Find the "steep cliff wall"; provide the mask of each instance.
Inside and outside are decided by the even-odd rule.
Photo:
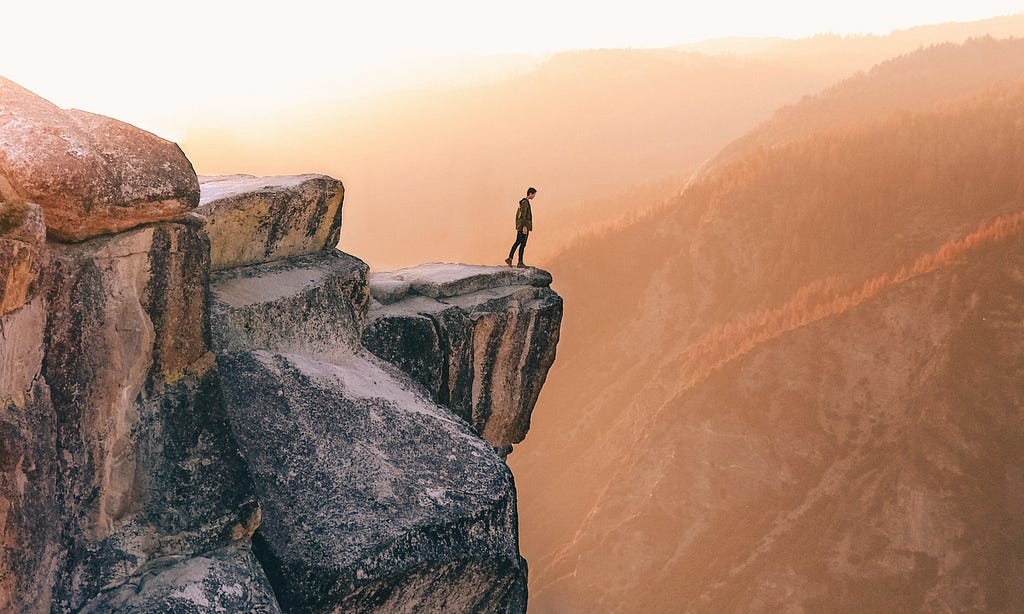
[[[511,473],[491,446],[521,439],[557,343],[561,304],[544,273],[476,272],[478,288],[432,300],[459,306],[466,345],[456,361],[439,345],[434,356],[420,348],[406,361],[387,328],[367,326],[380,316],[365,263],[333,249],[341,231],[342,184],[327,176],[203,178],[201,197],[192,170],[151,180],[148,169],[181,167],[177,147],[114,120],[66,113],[5,80],[0,84],[0,320],[0,612],[255,612],[406,611],[523,612],[526,604],[526,565],[519,553],[516,495]],[[445,365],[460,383],[457,406],[434,385],[399,367],[410,362]],[[14,116],[74,123],[56,137],[59,147],[25,136]],[[66,202],[33,188],[70,179],[79,190]],[[495,384],[494,373],[509,373],[508,359],[526,374]],[[458,265],[432,265],[441,276],[466,277]],[[107,154],[103,165],[82,153],[82,143]],[[362,344],[393,349],[383,361]],[[97,220],[87,217],[89,198],[98,199]],[[108,183],[121,188],[116,200],[105,191]]]
[[[3,575],[8,605],[25,611],[76,610],[107,588],[177,558],[192,556],[248,538],[259,522],[259,505],[226,420],[214,358],[207,345],[205,298],[209,247],[201,230],[178,224],[159,224],[73,245],[47,244],[38,297],[2,317],[5,394],[0,422],[4,425],[4,521]]]
[[[445,405],[473,426],[494,447],[505,454],[524,438],[529,427],[531,413],[555,356],[562,313],[562,299],[550,289],[551,276],[542,270],[459,265],[430,264],[371,276],[370,291],[374,298],[362,337],[364,345],[378,356],[396,365],[426,387],[434,401]]]

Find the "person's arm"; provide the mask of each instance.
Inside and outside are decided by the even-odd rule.
[[[531,230],[532,224],[528,219],[528,203],[524,204],[521,200],[517,214],[517,222],[518,230],[521,234],[528,235],[530,230]]]

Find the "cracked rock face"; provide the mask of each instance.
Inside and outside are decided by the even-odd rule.
[[[211,267],[216,270],[238,267],[324,251],[333,251],[340,239],[344,188],[340,181],[324,175],[307,174],[295,176],[257,177],[248,175],[206,176],[200,178],[201,193],[200,204],[195,213],[201,217],[211,242]]]
[[[20,307],[34,296],[38,287],[37,282],[41,268],[45,250],[45,227],[42,210],[39,206],[27,203],[0,203],[0,316]]]
[[[562,305],[544,272],[428,264],[415,273],[379,277],[372,292],[365,263],[335,250],[341,227],[342,183],[325,176],[204,178],[201,210],[184,215],[199,199],[196,175],[177,147],[121,122],[77,111],[65,111],[0,78],[0,612],[490,612],[525,613],[527,568],[519,553],[516,492],[511,473],[492,446],[521,439],[556,344]],[[370,354],[365,342],[390,361]]]
[[[526,568],[519,555],[514,487],[510,471],[488,446],[449,412],[419,396],[413,383],[394,376],[357,351],[325,363],[299,355],[257,351],[223,354],[219,359],[233,425],[241,450],[255,479],[265,513],[253,542],[284,610],[305,612],[428,611],[477,612],[523,611],[514,604],[525,606]]]
[[[150,222],[172,219],[195,207],[199,200],[199,184],[193,167],[177,145],[133,126],[110,118],[76,110],[63,110],[12,82],[0,77],[0,200],[8,202],[30,201],[43,207],[49,236],[60,241],[76,242],[100,235],[118,232]]]
[[[110,612],[130,612],[142,614],[189,614],[203,612],[220,612],[264,614],[277,614],[281,612],[265,574],[254,556],[248,543],[244,542],[185,559],[171,561],[156,565],[118,587],[103,593],[80,610],[81,614],[104,614]]]
[[[104,588],[125,582],[155,558],[199,554],[249,536],[258,524],[259,510],[250,481],[227,428],[215,362],[206,342],[205,291],[208,268],[208,246],[200,230],[176,224],[161,224],[75,245],[52,244],[43,276],[45,295],[3,317],[3,380],[19,394],[0,397],[0,429],[4,430],[0,469],[0,518],[5,523],[4,543],[0,544],[0,590],[12,587],[9,602],[24,611],[74,611]]]
[[[285,610],[306,612],[399,611],[523,612],[526,604],[526,565],[519,555],[515,494],[511,473],[489,445],[447,409],[434,403],[417,381],[361,348],[360,340],[370,299],[365,264],[340,252],[218,272],[212,284],[214,341],[233,430],[258,490],[265,515],[254,537],[254,547]]]
[[[41,378],[46,311],[43,299],[37,298],[20,308],[0,317],[0,612],[47,611],[58,563],[61,517],[58,505],[55,418],[48,388]]]
[[[524,438],[529,428],[531,414],[556,353],[562,313],[562,299],[548,287],[552,277],[544,270],[462,265],[430,264],[371,276],[370,291],[374,298],[361,342],[376,355],[391,362],[425,386],[434,400],[445,405],[465,420],[494,447],[506,451]]]
[[[317,353],[332,352],[336,347],[350,345],[358,339],[369,300],[366,284],[367,267],[361,260],[336,250],[319,254],[213,273],[211,280],[213,340],[218,351],[242,348],[255,348]]]

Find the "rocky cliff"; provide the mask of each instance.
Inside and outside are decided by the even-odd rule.
[[[8,81],[0,80],[0,611],[38,612],[525,611],[527,567],[519,552],[515,485],[500,455],[523,436],[557,344],[562,305],[545,272],[431,264],[421,271],[371,275],[363,262],[334,248],[340,234],[344,186],[328,176],[198,178],[176,146],[115,120],[60,110]],[[440,314],[429,343],[414,337],[421,314]]]

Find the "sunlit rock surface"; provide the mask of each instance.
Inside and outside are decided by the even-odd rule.
[[[205,176],[199,178],[201,189],[200,205],[194,212],[202,218],[211,242],[211,267],[216,270],[266,262],[293,256],[305,255],[336,247],[341,233],[344,187],[340,181],[324,175],[307,174],[294,176],[260,177],[247,175]]]
[[[435,401],[445,405],[472,425],[494,447],[507,451],[512,444],[522,441],[529,427],[531,414],[556,353],[562,314],[562,299],[550,289],[551,275],[544,270],[447,264],[428,264],[401,270],[371,275],[370,291],[374,299],[362,337],[364,345],[381,358],[393,363],[426,387]]]
[[[64,241],[79,241],[99,235],[122,231],[145,223],[174,218],[195,207],[199,200],[199,183],[192,166],[177,145],[131,125],[106,117],[76,110],[63,110],[12,82],[0,77],[0,201],[30,201],[43,206],[49,237]]]

